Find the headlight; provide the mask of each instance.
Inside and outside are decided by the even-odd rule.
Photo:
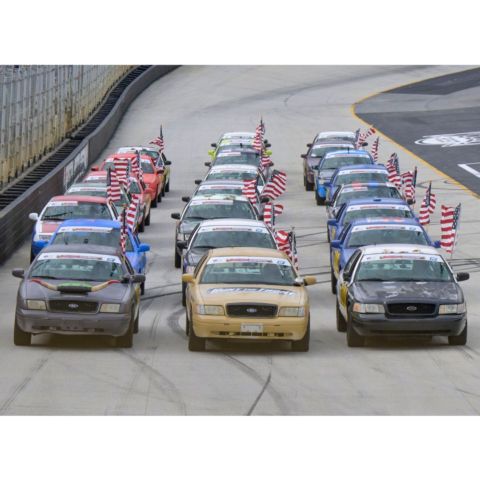
[[[185,273],[193,273],[195,269],[195,266],[191,265],[187,265],[189,266],[186,266]]]
[[[102,313],[119,313],[120,309],[120,304],[116,303],[103,303],[100,309],[101,314]]]
[[[197,305],[197,313],[201,315],[224,315],[224,310],[223,306],[207,305]]]
[[[372,304],[354,303],[353,310],[354,312],[361,313],[385,313],[384,305],[380,304]]]
[[[301,317],[305,316],[305,308],[303,307],[281,307],[279,311],[279,316],[288,317]]]
[[[44,300],[28,300],[26,301],[27,305],[27,308],[31,310],[46,310],[46,304]]]
[[[440,305],[439,310],[439,314],[461,314],[466,312],[466,306],[464,301],[463,303],[457,304],[448,304]]]

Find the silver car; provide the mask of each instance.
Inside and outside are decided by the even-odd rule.
[[[32,335],[49,333],[67,335],[100,335],[111,336],[116,339],[116,346],[128,348],[132,346],[134,333],[138,332],[140,301],[140,285],[145,279],[144,275],[136,274],[127,259],[114,247],[71,244],[73,245],[53,245],[44,248],[27,270],[17,269],[12,270],[13,277],[23,278],[18,289],[14,329],[14,345],[30,345]]]

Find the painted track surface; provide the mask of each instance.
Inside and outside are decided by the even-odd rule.
[[[313,193],[303,190],[300,154],[317,131],[329,129],[355,129],[362,123],[351,114],[351,105],[367,95],[405,83],[462,69],[452,67],[183,67],[152,85],[132,105],[104,154],[122,145],[146,142],[156,134],[160,120],[165,125],[166,154],[173,162],[172,189],[152,215],[152,224],[141,238],[152,245],[146,293],[142,306],[140,328],[132,349],[116,349],[105,339],[37,337],[30,349],[12,346],[13,315],[18,281],[10,276],[10,269],[28,265],[28,242],[0,269],[2,314],[0,320],[0,414],[76,414],[158,414],[238,414],[476,414],[480,409],[480,328],[475,283],[480,269],[475,257],[480,247],[476,210],[479,201],[423,164],[419,164],[419,181],[432,179],[440,199],[464,203],[461,242],[454,258],[472,272],[472,280],[463,284],[469,304],[470,338],[467,348],[449,347],[444,339],[370,342],[365,349],[347,349],[345,336],[335,331],[334,297],[330,292],[324,209],[315,205]],[[225,130],[254,128],[261,113],[266,123],[267,137],[273,144],[273,161],[288,173],[288,190],[281,201],[286,207],[278,225],[297,226],[300,261],[303,274],[317,274],[320,284],[309,288],[312,306],[311,348],[309,353],[292,353],[285,344],[266,345],[210,344],[209,352],[188,353],[184,327],[184,311],[180,301],[179,271],[173,268],[174,223],[169,214],[182,208],[181,196],[191,194],[195,179],[204,175],[209,145]],[[379,155],[383,161],[396,147],[382,138]],[[412,167],[416,160],[399,151],[402,168]],[[439,238],[438,216],[431,228],[432,237]]]

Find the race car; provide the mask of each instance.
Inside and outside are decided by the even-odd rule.
[[[183,249],[182,268],[182,273],[192,273],[203,255],[210,249],[229,247],[250,247],[271,248],[276,249],[277,245],[272,232],[264,222],[255,220],[233,219],[225,218],[227,219],[205,220],[198,224],[193,230],[188,241],[180,242],[179,247]],[[185,306],[185,292],[186,284],[182,281],[182,302]]]
[[[331,284],[332,293],[336,293],[336,287],[339,271],[343,268],[357,248],[369,245],[401,243],[431,246],[437,248],[441,247],[439,241],[433,242],[425,230],[416,219],[408,218],[390,218],[384,219],[380,217],[353,221],[344,228],[338,239],[331,241],[330,248]]]
[[[264,340],[290,340],[293,351],[308,351],[310,332],[310,313],[308,296],[305,286],[316,283],[315,277],[300,277],[285,253],[272,249],[237,247],[211,250],[204,256],[193,273],[182,274],[182,281],[188,284],[186,291],[186,331],[189,339],[188,348],[192,351],[205,351],[206,339],[240,339],[253,341]]]
[[[209,195],[207,196],[198,196],[191,199],[185,207],[182,213],[172,213],[171,218],[177,220],[175,235],[175,243],[174,264],[176,268],[180,268],[181,262],[182,249],[179,243],[187,241],[195,226],[203,220],[223,218],[241,218],[253,220],[264,219],[257,212],[248,199],[242,196],[228,195]]]
[[[61,222],[71,219],[94,219],[117,220],[119,214],[114,205],[105,198],[90,196],[65,196],[54,196],[42,210],[40,214],[31,212],[29,215],[30,220],[35,222],[32,235],[30,261],[43,249]]]
[[[356,142],[356,135],[354,132],[346,131],[325,131],[318,133],[314,139],[313,143],[328,139],[338,139],[347,141],[352,142]]]
[[[376,336],[421,335],[429,337],[436,335],[447,336],[450,345],[465,345],[467,340],[467,311],[464,295],[458,282],[469,279],[469,273],[460,273],[454,274],[447,262],[434,247],[416,245],[376,245],[359,248],[352,256],[340,273],[337,286],[337,330],[341,332],[347,331],[347,344],[351,347],[359,347],[364,345],[366,337]]]
[[[214,160],[218,154],[227,151],[232,151],[245,148],[251,148],[254,141],[255,133],[247,132],[230,132],[222,136],[217,143],[212,143],[211,145],[213,149],[208,151],[208,153]],[[271,147],[271,144],[264,138],[263,144],[265,149]],[[272,151],[266,150],[266,155],[271,155]]]
[[[261,159],[258,151],[252,148],[241,148],[243,149],[225,151],[218,153],[215,157],[212,162],[205,162],[205,166],[212,167],[210,166],[225,165],[251,165],[259,168]]]
[[[14,345],[30,346],[32,335],[44,334],[79,335],[97,335],[114,337],[118,347],[128,348],[132,346],[134,333],[138,332],[140,308],[140,289],[139,284],[145,281],[145,275],[136,274],[125,257],[116,248],[93,245],[54,245],[46,247],[36,258],[27,270],[14,268],[12,275],[22,279],[18,290],[14,326]]]
[[[324,154],[318,165],[313,167],[316,172],[315,177],[315,197],[317,205],[322,205],[325,203],[327,191],[325,185],[325,184],[330,182],[332,176],[337,168],[352,165],[358,165],[373,164],[375,163],[372,157],[368,152],[361,150],[339,150]]]
[[[371,182],[388,183],[388,171],[384,165],[363,164],[365,165],[346,166],[337,168],[329,181],[324,184],[326,191],[326,202],[330,201],[338,188],[342,185],[356,183],[367,183]]]
[[[353,199],[374,198],[389,198],[404,199],[394,184],[390,183],[369,182],[367,183],[362,183],[344,184],[337,190],[330,201],[326,202],[326,206],[327,218],[334,218],[341,205]]]
[[[257,167],[249,165],[219,165],[211,167],[203,180],[204,181],[219,180],[231,180],[248,181],[256,179],[257,181],[257,189],[260,195],[265,185],[266,180],[261,170]],[[199,179],[194,181],[198,186],[202,181]]]
[[[415,218],[414,214],[404,199],[398,199],[371,198],[373,199],[354,199],[342,205],[338,211],[336,217],[327,221],[327,238],[329,242],[339,237],[343,229],[349,224],[356,220],[379,217],[392,218]]]
[[[105,220],[96,220],[81,219],[77,220],[68,220],[61,223],[50,239],[48,245],[71,245],[75,244],[84,245],[95,245],[117,247],[120,245],[120,237],[121,223],[117,221]],[[138,235],[134,234],[127,226],[128,235],[126,241],[126,255],[135,273],[141,274],[145,274],[147,263],[147,257],[146,252],[150,251],[150,245],[140,242]],[[142,295],[145,290],[145,283],[140,284]]]
[[[302,154],[301,157],[303,160],[303,176],[305,189],[308,191],[312,191],[315,183],[315,167],[318,166],[319,162],[327,153],[340,150],[354,150],[355,146],[353,142],[346,141],[341,139],[325,139],[313,144],[306,144],[309,148],[306,154]]]

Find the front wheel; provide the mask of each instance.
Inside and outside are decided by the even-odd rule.
[[[165,187],[165,191],[167,194],[170,190],[170,181],[169,179]]]
[[[333,267],[330,268],[332,268],[331,275],[331,290],[332,294],[336,294],[337,292],[337,280],[333,272]]]
[[[186,283],[184,282],[182,282],[182,305],[185,306],[186,306]]]
[[[176,250],[175,251],[174,258],[174,262],[175,268],[180,268],[181,264],[181,255],[178,254]]]
[[[350,347],[360,347],[364,346],[365,340],[365,338],[357,333],[354,328],[353,326],[353,322],[350,318],[347,324],[347,345]]]
[[[156,208],[157,206],[157,195],[155,195],[151,202],[151,206],[152,208]]]
[[[189,336],[188,347],[190,351],[205,351],[206,339],[201,337],[197,337],[195,334],[194,330],[193,325],[190,324],[188,328],[189,330]]]
[[[309,350],[310,330],[310,320],[309,320],[307,325],[307,329],[305,334],[303,338],[300,340],[296,341],[292,341],[292,351],[301,352],[306,352]]]
[[[15,319],[14,328],[14,344],[17,346],[30,346],[31,344],[31,333],[24,332],[18,325],[16,320]]]
[[[129,326],[127,331],[124,335],[117,337],[116,336],[115,342],[117,347],[124,348],[131,348],[133,345],[133,336],[135,324],[134,314],[133,313],[133,308],[132,310],[132,314],[130,319]]]
[[[151,211],[149,210],[148,214],[145,219],[145,225],[148,226],[150,225],[151,215],[150,217]]]
[[[306,181],[306,191],[313,191],[314,185],[314,183],[313,182],[309,182],[307,178],[305,181]]]
[[[339,306],[338,301],[337,299],[336,306],[336,327],[338,332],[346,332],[347,328],[347,324],[341,312]]]
[[[456,336],[450,336],[448,337],[448,341],[450,345],[454,345],[461,346],[466,345],[467,339],[467,325],[466,323],[464,328],[460,334]]]

